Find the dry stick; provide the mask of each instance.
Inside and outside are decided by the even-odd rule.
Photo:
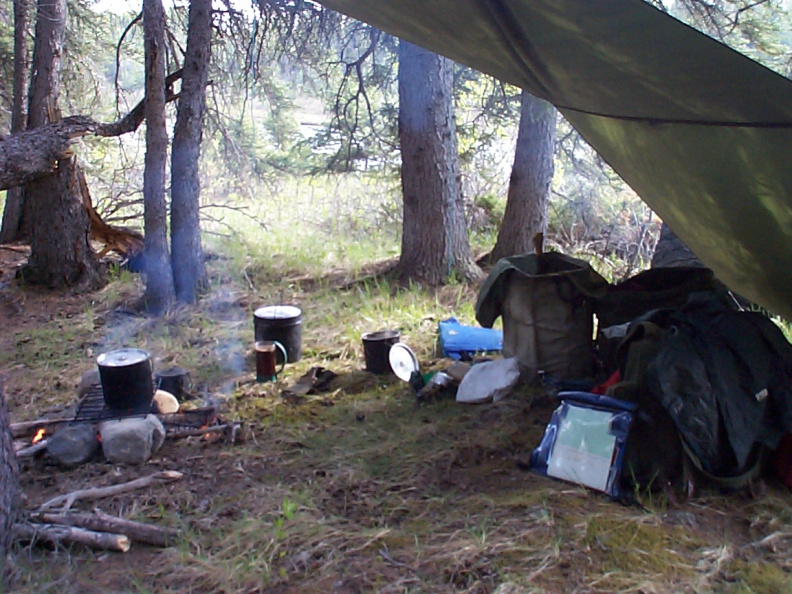
[[[97,510],[92,514],[41,514],[31,518],[44,523],[78,527],[96,531],[125,535],[131,540],[161,547],[173,545],[182,534],[179,530],[171,528],[165,528],[129,520],[109,515]]]
[[[131,545],[130,539],[125,535],[96,532],[79,528],[46,524],[24,524],[16,523],[13,528],[16,537],[21,540],[29,540],[34,542],[38,540],[49,542],[54,544],[65,543],[76,543],[85,545],[95,549],[107,550],[121,552],[127,552]]]
[[[73,419],[68,419],[63,418],[59,419],[41,419],[33,421],[11,423],[10,428],[12,435],[15,439],[33,436],[41,428],[47,428],[51,425],[56,425],[73,421]]]
[[[42,440],[31,446],[19,449],[16,453],[16,458],[26,458],[35,456],[39,452],[47,448],[48,442],[47,438]]]
[[[227,433],[233,431],[234,424],[222,424],[202,428],[188,429],[181,430],[181,429],[174,430],[173,434],[168,434],[168,437],[175,438],[173,439],[192,436],[199,436],[214,433]]]
[[[146,487],[159,480],[166,481],[178,480],[184,475],[176,471],[164,471],[124,483],[105,487],[91,488],[80,490],[53,498],[40,506],[39,512],[43,512],[55,506],[63,505],[61,513],[68,511],[74,502],[79,499],[97,499],[112,496],[132,490]]]

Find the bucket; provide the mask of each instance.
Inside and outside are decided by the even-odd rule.
[[[286,350],[288,363],[293,363],[301,360],[302,314],[300,308],[292,305],[277,305],[273,306],[264,306],[255,310],[254,319],[255,341],[278,341]],[[283,358],[280,352],[276,351],[277,364],[283,363]]]
[[[366,366],[366,370],[374,374],[383,375],[392,373],[392,369],[389,361],[389,354],[391,346],[399,342],[400,336],[399,331],[391,330],[384,330],[382,331],[372,332],[363,334],[362,337]]]

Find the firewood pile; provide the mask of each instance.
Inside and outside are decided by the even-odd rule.
[[[72,511],[72,506],[79,501],[94,501],[149,487],[180,480],[183,473],[170,470],[156,473],[127,482],[108,486],[84,488],[54,497],[37,508],[18,514],[12,530],[13,538],[22,543],[59,545],[78,544],[101,550],[127,552],[134,541],[160,547],[171,546],[181,538],[180,530],[134,521],[104,513],[96,508],[90,513]],[[112,424],[152,417],[163,429],[161,441],[152,451],[156,451],[162,441],[195,437],[207,442],[233,444],[237,441],[241,423],[227,422],[219,415],[217,406],[211,402],[195,408],[162,414],[154,408],[151,414],[113,418],[100,408],[98,414],[84,404],[90,403],[85,399],[96,398],[96,385],[82,397],[70,414],[62,413],[54,418],[43,418],[32,421],[11,423],[9,427],[17,460],[22,468],[38,459],[63,464],[50,450],[54,438],[77,425],[87,429],[87,434],[96,441],[95,452],[100,451],[102,443],[102,429],[105,424]]]
[[[181,531],[129,520],[109,515],[95,509],[93,513],[70,513],[71,506],[78,500],[96,500],[147,487],[156,483],[175,481],[182,478],[182,474],[174,471],[163,471],[125,483],[104,487],[87,488],[56,497],[44,503],[36,510],[25,514],[22,520],[13,525],[14,536],[20,541],[29,543],[44,542],[52,544],[80,544],[96,549],[127,553],[133,541],[160,547],[171,546],[181,537]]]

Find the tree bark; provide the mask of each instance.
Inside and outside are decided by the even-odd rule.
[[[88,241],[89,225],[88,215],[82,205],[76,164],[73,157],[58,159],[54,172],[27,185],[24,216],[32,220],[31,257],[22,272],[27,282],[54,287],[69,286],[77,290],[92,290],[104,284],[103,270]],[[39,0],[38,7],[28,114],[28,130],[60,120],[58,105],[61,63],[67,16],[66,0]]]
[[[405,41],[401,41],[399,47],[399,131],[402,159],[402,180],[404,207],[402,245],[399,266],[402,277],[415,279],[433,285],[446,284],[454,273],[465,280],[478,280],[482,273],[474,262],[470,248],[460,181],[460,170],[453,110],[453,62]]]
[[[198,167],[205,107],[205,95],[211,51],[211,35],[212,13],[211,0],[190,0],[188,30],[181,95],[179,100],[173,140],[171,164],[171,230],[173,275],[176,297],[185,303],[194,303],[198,294],[206,288],[208,281],[202,248],[199,216],[200,184]]]
[[[143,191],[144,195],[144,233],[145,237],[144,268],[146,287],[143,300],[146,308],[153,313],[159,314],[165,311],[173,301],[174,289],[167,240],[167,207],[165,197],[165,177],[168,141],[165,113],[166,95],[164,54],[165,50],[164,31],[165,18],[162,0],[143,0],[143,13],[145,57],[145,82],[146,148]]]
[[[47,124],[38,128],[10,135],[0,141],[0,190],[32,182],[56,171],[59,158],[69,156],[69,149],[74,140],[89,133],[95,124],[89,117],[73,116],[58,122]]]
[[[514,162],[510,180],[506,207],[496,243],[490,256],[492,262],[502,258],[527,253],[533,249],[533,239],[536,234],[545,232],[547,225],[547,209],[554,170],[553,160],[555,147],[556,111],[552,105],[523,91],[520,120]]]
[[[8,549],[11,543],[12,533],[11,528],[14,522],[16,505],[18,494],[18,467],[13,445],[13,440],[10,429],[10,422],[7,405],[4,395],[2,382],[0,380],[0,590],[2,590],[4,571],[4,565]]]
[[[17,133],[25,130],[26,120],[26,111],[25,106],[27,99],[27,37],[28,15],[28,0],[14,0],[14,70],[11,133]],[[13,187],[7,191],[5,205],[0,233],[0,244],[20,239],[24,196],[24,189],[20,187]]]

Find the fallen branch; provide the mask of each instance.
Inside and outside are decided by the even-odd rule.
[[[123,552],[127,552],[132,544],[126,535],[97,532],[74,527],[48,524],[16,523],[12,528],[17,539],[34,542],[43,541],[55,544],[72,543],[82,544],[95,549]]]
[[[160,547],[166,547],[174,544],[182,534],[179,530],[171,528],[165,528],[120,518],[95,510],[93,514],[40,514],[33,517],[34,520],[49,524],[53,524],[83,528],[95,531],[126,535],[130,540]]]
[[[80,490],[53,498],[40,506],[39,512],[43,512],[57,506],[63,506],[60,513],[64,513],[69,510],[75,501],[80,500],[90,500],[103,498],[112,496],[129,491],[146,487],[158,481],[171,481],[180,479],[184,474],[176,471],[163,471],[155,474],[130,481],[126,483],[104,487],[91,488]]]
[[[30,437],[34,436],[40,428],[48,429],[52,426],[71,422],[74,420],[62,418],[60,419],[41,419],[33,421],[14,423],[10,424],[10,430],[14,439]]]

